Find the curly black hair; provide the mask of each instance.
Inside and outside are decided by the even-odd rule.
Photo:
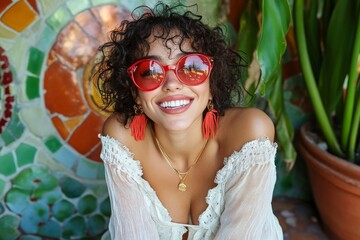
[[[220,26],[212,28],[201,21],[202,17],[188,10],[185,5],[169,6],[160,2],[152,9],[145,6],[141,6],[135,9],[132,14],[133,21],[126,20],[122,21],[119,27],[110,32],[110,41],[98,47],[102,57],[96,66],[97,86],[104,102],[106,109],[110,107],[122,116],[121,120],[124,125],[135,116],[134,110],[135,100],[138,95],[138,90],[129,77],[127,69],[136,61],[147,56],[150,48],[148,38],[156,32],[155,38],[159,38],[164,39],[165,43],[172,40],[173,36],[174,30],[179,34],[174,37],[180,38],[180,51],[185,52],[182,48],[184,42],[190,40],[193,50],[213,57],[214,61],[214,65],[210,77],[210,89],[214,106],[220,115],[224,115],[225,109],[235,106],[241,101],[242,94],[241,77],[244,65],[244,62],[241,56],[229,46],[227,39]],[[135,17],[138,10],[144,11],[139,17]]]

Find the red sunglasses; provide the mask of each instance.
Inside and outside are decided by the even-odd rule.
[[[162,85],[163,81],[164,82],[166,71],[173,70],[181,83],[191,86],[198,85],[204,82],[210,74],[213,66],[213,58],[209,56],[202,54],[188,54],[183,56],[178,60],[176,64],[164,66],[156,60],[152,59],[143,59],[138,61],[133,64],[128,68],[128,72],[132,80],[136,87],[142,91],[150,91],[155,89]]]

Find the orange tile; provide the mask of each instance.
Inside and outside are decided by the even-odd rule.
[[[80,116],[87,112],[87,108],[83,101],[81,96],[80,87],[76,78],[75,72],[68,68],[59,61],[54,61],[48,68],[45,73],[44,83],[45,93],[45,104],[50,113],[58,113],[63,115],[67,117],[71,117]]]
[[[90,113],[86,119],[84,121],[73,133],[71,137],[68,142],[71,146],[72,146],[80,153],[85,155],[95,147],[99,142],[98,134],[101,132],[103,121],[103,119],[93,113]]]
[[[69,132],[63,122],[59,117],[55,116],[56,117],[52,117],[52,119],[51,119],[53,123],[53,124],[57,130],[60,135],[62,139],[66,140],[67,136],[68,138]]]
[[[4,24],[8,26],[18,32],[22,31],[36,19],[36,14],[29,6],[24,0],[20,0],[14,4],[2,15],[1,20]]]

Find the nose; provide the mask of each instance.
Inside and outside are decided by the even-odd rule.
[[[163,87],[163,89],[166,91],[173,91],[179,89],[180,89],[184,86],[183,85],[178,78],[175,72],[176,70],[175,66],[170,65],[165,67],[164,66],[165,76]]]

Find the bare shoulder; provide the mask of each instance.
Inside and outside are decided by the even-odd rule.
[[[226,144],[232,146],[232,148],[239,149],[246,143],[253,140],[258,139],[267,138],[271,141],[274,141],[275,130],[273,122],[271,118],[263,111],[259,109],[255,108],[233,108],[226,111],[224,116],[220,123],[221,125],[221,131],[220,135]]]
[[[102,130],[102,135],[104,136],[108,136],[117,140],[125,144],[129,141],[127,140],[130,139],[131,135],[130,131],[128,127],[124,126],[121,120],[121,116],[115,113],[111,115],[105,120]]]

